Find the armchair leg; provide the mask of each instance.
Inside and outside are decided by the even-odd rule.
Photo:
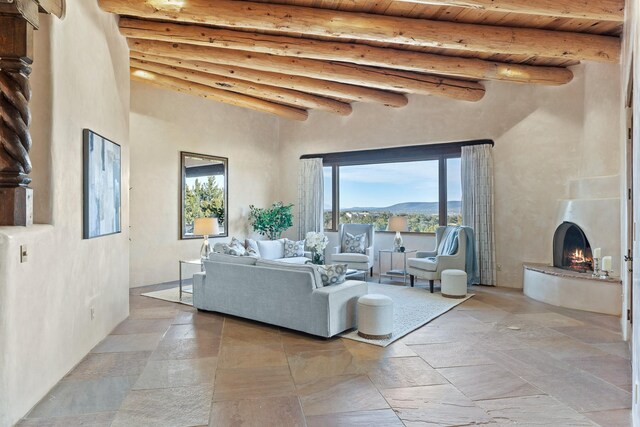
[[[415,281],[415,277],[414,275],[410,275],[410,286],[413,287],[414,287]]]
[[[370,267],[370,273],[369,273],[371,278],[372,278],[374,273],[373,271],[373,267],[374,266]]]
[[[429,280],[430,292],[430,293],[434,293],[434,280]]]

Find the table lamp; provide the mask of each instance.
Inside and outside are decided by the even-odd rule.
[[[389,220],[389,222],[387,230],[396,232],[394,239],[394,250],[398,252],[403,245],[403,240],[400,232],[404,232],[408,231],[408,222],[407,217],[403,216],[392,216]]]
[[[194,235],[199,236],[203,236],[204,241],[202,245],[200,254],[202,259],[207,258],[211,252],[211,248],[208,239],[210,235],[219,235],[219,226],[217,218],[196,218],[194,221]]]

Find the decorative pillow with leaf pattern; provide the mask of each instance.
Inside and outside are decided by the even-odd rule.
[[[345,232],[343,236],[342,242],[341,247],[342,245],[341,252],[344,253],[355,253],[366,254],[366,248],[365,244],[366,238],[366,233],[361,234],[353,236],[351,233]]]
[[[316,266],[322,280],[323,286],[337,285],[345,282],[348,265],[346,264],[333,264],[331,265],[320,265]]]
[[[284,238],[284,258],[300,257],[304,257],[305,240],[298,241],[294,241]]]
[[[225,254],[229,255],[240,256],[245,256],[249,255],[242,242],[236,238],[234,236],[230,243],[223,246]]]

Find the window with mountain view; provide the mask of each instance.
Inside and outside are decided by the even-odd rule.
[[[423,160],[351,165],[333,165],[324,167],[324,182],[325,230],[337,230],[337,224],[346,223],[374,224],[377,231],[386,231],[390,216],[399,215],[408,217],[408,232],[425,233],[432,233],[442,224],[461,224],[461,181],[460,158],[441,155]],[[337,198],[338,207],[334,206],[335,201],[334,190],[338,191]],[[337,179],[337,188],[333,188],[333,179]],[[442,208],[446,202],[446,210]],[[440,183],[441,176],[445,179]]]

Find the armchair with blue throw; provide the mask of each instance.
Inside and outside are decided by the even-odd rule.
[[[467,227],[451,226],[439,227],[436,232],[436,248],[432,251],[418,251],[415,258],[411,258],[407,260],[407,271],[410,276],[410,282],[413,287],[416,278],[429,280],[430,292],[434,293],[434,281],[440,279],[441,272],[448,269],[464,270],[470,276],[475,275],[473,259],[475,258],[473,244],[473,234],[471,229]]]
[[[374,263],[374,244],[375,230],[373,224],[341,224],[339,228],[339,239],[338,246],[334,248],[333,253],[329,255],[330,263],[347,263],[349,269],[361,270],[367,272],[371,277]],[[344,245],[344,238],[348,233],[354,236],[366,234],[364,249],[364,253],[360,253],[348,252]]]

